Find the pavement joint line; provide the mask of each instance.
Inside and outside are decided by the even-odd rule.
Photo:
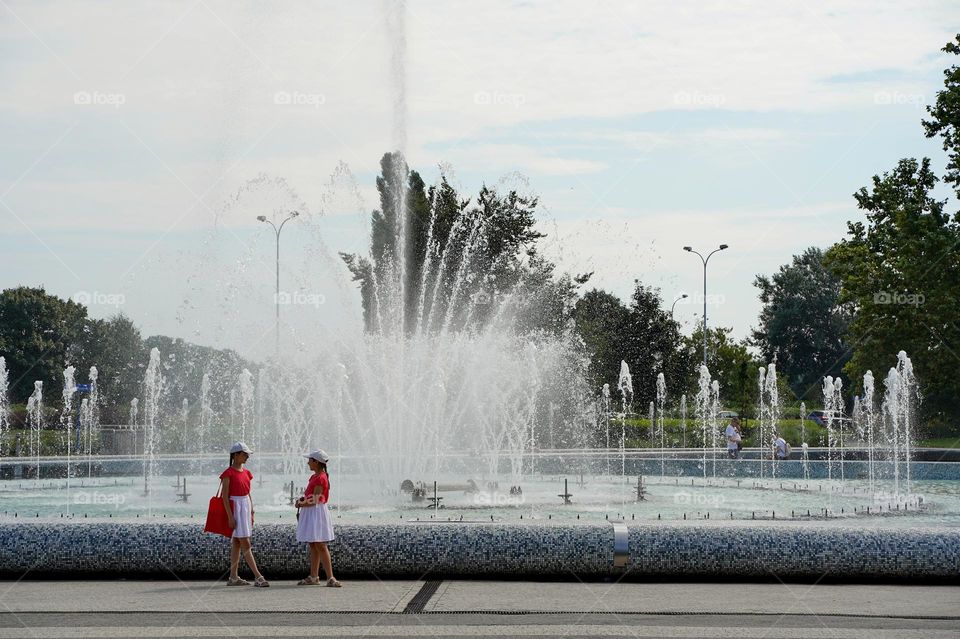
[[[420,589],[407,604],[403,611],[404,614],[418,614],[423,612],[427,604],[437,591],[442,583],[442,580],[434,579],[426,581]]]
[[[498,615],[502,616],[563,615],[687,616],[702,617],[768,617],[809,618],[809,613],[795,613],[785,614],[778,612],[708,611],[612,611],[608,610],[586,611],[562,610],[516,610],[512,611],[494,610],[425,610],[421,612],[360,610],[316,610],[244,609],[243,614],[337,615],[409,615],[458,616]],[[45,610],[35,611],[25,610],[9,611],[0,611],[0,617],[22,615],[173,615],[214,615],[215,611],[145,610],[85,610],[79,611]],[[944,615],[900,615],[844,613],[821,613],[821,617],[830,618],[953,621],[960,621],[960,616]]]

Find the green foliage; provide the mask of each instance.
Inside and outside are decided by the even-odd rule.
[[[960,196],[960,66],[954,65],[944,71],[945,81],[945,88],[938,92],[935,103],[926,108],[932,119],[922,121],[927,138],[939,135],[942,139],[943,149],[948,155],[948,162],[944,178],[944,182],[953,186],[958,196]],[[960,33],[954,42],[948,42],[941,51],[955,55],[960,55]]]
[[[47,294],[43,288],[18,287],[0,292],[0,355],[5,356],[9,377],[9,396],[11,403],[24,403],[34,390],[34,380],[42,381],[46,402],[59,397],[62,384],[62,371],[69,361],[68,348],[81,336],[86,320],[86,308],[78,303]]]
[[[838,304],[841,280],[824,266],[823,251],[813,246],[800,255],[794,256],[791,264],[784,265],[772,276],[757,275],[754,284],[760,291],[760,299],[763,304],[759,320],[759,328],[753,332],[753,343],[759,347],[766,362],[776,361],[779,375],[785,379],[795,397],[808,400],[819,398],[822,378],[827,375],[838,377],[850,356],[850,349],[845,342],[850,319],[850,309]]]
[[[732,329],[723,327],[708,329],[708,352],[707,365],[713,379],[719,380],[721,401],[727,409],[735,410],[742,416],[751,416],[757,399],[756,381],[758,369],[762,364],[752,356],[745,341],[737,341],[731,338]],[[698,391],[699,369],[702,362],[703,333],[701,324],[689,337],[683,339],[683,347],[687,354],[683,388],[688,398],[688,405],[693,411],[693,398]]]
[[[871,369],[879,380],[895,364],[898,351],[904,350],[910,355],[924,394],[922,408],[925,419],[949,423],[958,421],[960,411],[956,399],[960,394],[960,377],[955,375],[960,349],[960,326],[956,323],[960,308],[960,224],[957,217],[944,213],[944,203],[931,196],[937,179],[930,169],[930,160],[903,159],[891,173],[873,177],[872,189],[863,188],[855,194],[859,207],[866,212],[867,222],[848,222],[848,237],[830,249],[825,257],[827,265],[842,281],[840,301],[853,307],[856,315],[850,325],[850,342],[856,345],[856,351],[844,369],[859,389],[864,372]]]
[[[340,254],[355,280],[360,283],[366,330],[379,333],[400,328],[406,333],[469,329],[482,325],[497,307],[492,301],[510,296],[522,330],[564,330],[577,288],[589,276],[555,278],[553,265],[537,253],[536,242],[545,236],[534,229],[537,199],[513,192],[501,193],[484,185],[472,206],[445,179],[428,190],[418,172],[410,170],[400,153],[386,153],[381,160],[381,175],[376,179],[381,208],[372,212],[370,256]]]
[[[619,374],[621,360],[626,361],[631,371],[634,389],[634,410],[640,410],[656,397],[655,381],[658,373],[663,372],[667,380],[677,379],[683,364],[679,327],[661,307],[662,302],[659,289],[636,282],[629,306],[625,306],[617,297],[605,291],[594,289],[588,292],[575,304],[574,315],[578,332],[592,355],[590,369],[592,383],[597,392],[605,382],[615,389]]]

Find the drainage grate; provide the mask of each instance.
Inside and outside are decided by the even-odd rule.
[[[430,580],[425,582],[421,588],[408,603],[402,612],[405,614],[418,614],[423,613],[425,607],[429,601],[439,588],[443,580]]]

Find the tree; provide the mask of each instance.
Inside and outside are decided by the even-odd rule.
[[[659,289],[636,282],[629,306],[624,305],[617,297],[607,292],[595,289],[589,292],[576,304],[574,315],[578,331],[591,354],[591,377],[597,392],[605,382],[615,389],[619,374],[621,360],[626,361],[631,371],[634,389],[634,410],[640,412],[656,397],[656,374],[663,372],[667,381],[669,393],[674,380],[684,379],[679,327],[662,308],[662,300]]]
[[[708,368],[712,379],[719,381],[721,402],[724,408],[736,410],[740,415],[745,417],[753,414],[757,396],[757,377],[758,367],[763,365],[750,354],[747,341],[736,341],[731,336],[733,328],[717,327],[708,330],[708,342],[710,346],[708,354]],[[688,365],[685,389],[689,398],[697,393],[703,341],[702,323],[690,336],[684,339],[682,349],[688,353]]]
[[[577,289],[590,275],[557,278],[554,265],[537,253],[536,242],[545,235],[535,230],[537,199],[511,191],[504,194],[484,185],[472,206],[443,178],[438,185],[427,189],[418,173],[409,169],[400,153],[386,153],[381,160],[381,175],[376,179],[381,208],[372,212],[370,255],[341,254],[355,281],[360,283],[366,330],[374,332],[400,332],[407,334],[473,329],[485,325],[509,299],[511,315],[519,320],[514,324],[520,331],[565,330]]]
[[[98,370],[98,389],[101,405],[101,418],[104,423],[125,423],[128,418],[129,403],[135,397],[140,396],[145,364],[147,360],[147,353],[139,330],[129,318],[122,314],[118,314],[108,320],[89,319],[79,339],[71,348],[71,359],[78,368],[78,380],[87,380],[89,367],[96,366]]]
[[[822,249],[810,247],[800,255],[794,256],[791,264],[784,265],[772,276],[757,275],[754,284],[760,291],[762,306],[759,328],[753,331],[753,342],[760,350],[764,360],[768,362],[776,360],[779,374],[784,377],[796,398],[809,400],[819,396],[822,378],[827,375],[837,377],[850,357],[850,350],[845,340],[850,319],[849,309],[838,304],[841,280],[824,266]]]
[[[589,370],[591,381],[596,389],[602,388],[603,383],[610,383],[613,389],[620,369],[620,362],[625,356],[624,342],[629,321],[629,310],[618,297],[609,292],[594,288],[582,296],[575,305],[574,314],[577,330],[591,355]]]
[[[927,111],[933,117],[922,122],[926,136],[930,138],[939,135],[942,139],[943,149],[948,153],[948,162],[944,176],[944,182],[953,186],[958,196],[960,196],[960,67],[954,65],[944,71],[945,81],[945,89],[938,92],[935,104],[927,106]],[[957,34],[955,42],[948,42],[941,51],[960,56],[960,34]]]
[[[944,212],[944,203],[931,196],[938,178],[930,170],[930,160],[925,158],[920,164],[914,159],[902,159],[893,171],[873,178],[872,189],[863,188],[854,195],[859,207],[866,212],[867,222],[848,222],[848,237],[827,251],[826,265],[842,279],[840,302],[851,304],[856,313],[850,325],[849,340],[856,350],[844,369],[857,386],[866,370],[872,370],[876,378],[882,379],[886,370],[895,365],[898,351],[905,350],[911,357],[924,394],[923,411],[926,418],[942,424],[955,424],[960,415],[956,399],[960,392],[960,378],[955,374],[960,348],[960,328],[956,320],[960,310],[960,219]]]
[[[12,403],[24,403],[33,392],[35,380],[43,382],[45,403],[51,405],[59,400],[63,382],[63,370],[68,362],[68,349],[80,336],[86,320],[86,308],[79,303],[47,294],[43,288],[18,287],[4,290],[0,295],[0,355],[5,356],[9,375],[9,396]]]

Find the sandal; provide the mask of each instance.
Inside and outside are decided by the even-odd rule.
[[[251,585],[249,581],[239,577],[235,578],[229,578],[227,582],[227,586],[246,586]]]
[[[297,582],[297,585],[320,585],[321,583],[319,577],[313,577],[307,576],[309,577],[304,578]]]
[[[270,585],[268,581],[262,576],[256,579],[254,583],[254,587],[269,587]]]
[[[329,587],[339,588],[343,586],[342,585],[339,581],[334,578],[327,579],[326,586]]]

